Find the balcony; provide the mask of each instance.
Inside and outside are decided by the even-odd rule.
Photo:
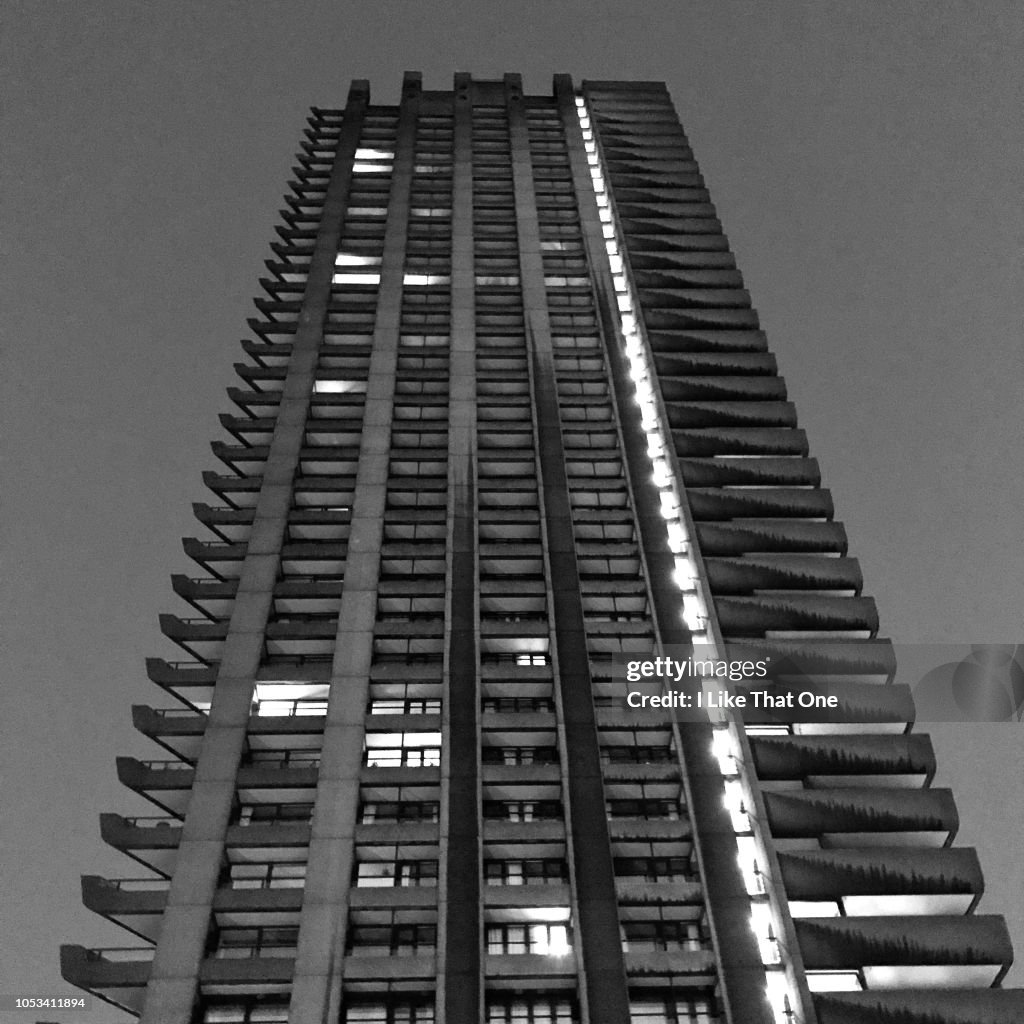
[[[873,849],[813,850],[779,854],[779,861],[789,900],[841,905],[846,916],[893,916],[966,914],[974,909],[985,887],[975,850],[954,848],[922,849],[879,846]]]
[[[61,975],[69,983],[86,990],[108,1003],[137,1016],[140,1012],[152,964],[153,948],[87,948],[75,945],[62,945],[60,952]]]
[[[972,988],[987,989],[997,982],[1008,969],[1013,959],[1009,936],[1003,918],[992,916],[939,916],[901,918],[873,917],[799,919],[794,922],[806,970],[861,970],[869,990],[915,987]]]
[[[104,842],[135,860],[140,864],[162,876],[169,877],[174,869],[183,823],[179,817],[126,817],[111,813],[105,813],[100,815],[100,833]]]
[[[938,988],[915,988],[820,994],[813,997],[819,1024],[903,1024],[910,1021],[926,1021],[930,1024],[1019,1024],[1024,1018],[1024,990],[1014,990],[942,987]]]

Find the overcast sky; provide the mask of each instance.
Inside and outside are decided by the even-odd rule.
[[[99,812],[155,813],[115,782],[114,755],[161,756],[129,726],[131,703],[160,703],[160,692],[145,679],[143,657],[177,653],[156,629],[159,611],[179,611],[168,574],[189,570],[179,538],[200,532],[189,503],[208,498],[201,484],[239,348],[308,106],[344,104],[350,78],[370,78],[377,101],[395,102],[403,69],[422,69],[426,88],[449,88],[455,69],[486,77],[519,70],[530,92],[548,92],[554,71],[595,79],[642,78],[667,80],[800,414],[889,635],[906,642],[1022,641],[1021,292],[1021,71],[1024,18],[1019,3],[872,3],[492,2],[168,3],[6,2],[2,33],[6,136],[2,290],[6,677],[1,689],[4,762],[0,991],[12,994],[68,992],[57,970],[57,944],[133,945],[133,938],[81,908],[78,875],[137,876],[141,870],[98,840]],[[963,819],[961,843],[979,845],[990,886],[982,909],[1008,913],[1024,960],[1021,782],[1024,778],[1024,728],[947,726],[937,733],[942,782],[954,781]],[[118,1015],[100,1010],[49,1019],[100,1023]]]

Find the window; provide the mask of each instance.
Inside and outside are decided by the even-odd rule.
[[[367,800],[360,807],[360,823],[367,824],[401,822],[437,822],[439,818],[439,802],[433,801],[398,800],[389,801]]]
[[[513,822],[531,822],[537,820],[548,820],[562,818],[562,804],[555,800],[520,801],[516,800],[499,801],[486,799],[483,803],[483,817],[490,820],[505,820]]]
[[[623,949],[630,952],[691,951],[699,951],[702,947],[699,924],[693,921],[671,920],[631,920],[622,923]]]
[[[441,706],[440,699],[377,699],[370,702],[370,715],[417,714],[440,714]]]
[[[213,957],[225,959],[245,959],[255,957],[269,957],[294,956],[298,934],[298,926],[280,927],[229,928],[221,929],[216,938],[216,944],[212,952]]]
[[[441,732],[410,732],[408,733],[368,733],[366,739],[365,762],[367,767],[438,767],[440,763]]]
[[[705,999],[683,999],[672,996],[654,997],[646,994],[641,997],[630,998],[630,1024],[715,1024],[717,1017],[712,1015],[709,1001]]]
[[[256,997],[243,1001],[210,1001],[203,1004],[201,1020],[203,1024],[287,1024],[288,1016],[288,1000],[277,997],[260,998]]]
[[[436,947],[436,928],[435,924],[415,923],[407,924],[387,923],[383,924],[353,924],[348,929],[346,950],[349,956],[357,957],[422,955],[433,953]]]
[[[385,1001],[367,1000],[355,1000],[347,1001],[343,1011],[342,1024],[434,1024],[435,1018],[433,997],[422,996],[411,1000],[398,998]]]
[[[276,861],[260,863],[233,863],[228,870],[228,885],[235,889],[290,888],[303,888],[305,883],[306,862],[281,862]]]
[[[563,996],[558,997],[535,996],[528,998],[490,998],[487,1003],[486,1024],[575,1024],[579,1019],[573,1002]]]
[[[399,861],[383,861],[361,862],[356,865],[356,874],[355,883],[358,888],[377,888],[410,887],[425,885],[436,885],[438,870],[437,860],[401,860]]]
[[[556,858],[509,860],[485,860],[485,876],[487,885],[501,885],[514,886],[542,884],[562,884],[568,880],[568,871],[566,861]]]
[[[523,954],[563,956],[571,952],[571,938],[569,926],[565,922],[559,923],[500,924],[488,925],[486,930],[487,954],[519,955]]]
[[[240,806],[238,820],[238,824],[242,826],[276,824],[306,824],[311,820],[313,809],[313,803],[284,803],[282,804],[244,804]]]

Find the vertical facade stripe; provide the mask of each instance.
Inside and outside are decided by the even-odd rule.
[[[589,1024],[617,1024],[628,1019],[629,1011],[595,715],[572,518],[559,411],[552,342],[539,240],[540,235],[527,128],[518,76],[505,77],[520,250],[521,280],[536,423],[544,544],[550,590],[550,619],[567,760],[564,770],[573,843],[578,942]]]
[[[408,217],[420,83],[419,75],[407,75],[403,84],[374,331],[344,581],[308,861],[294,976],[290,1024],[318,1024],[339,1018],[350,885],[354,869],[354,847],[377,605],[384,512],[386,501]]]
[[[256,675],[264,649],[264,635],[292,499],[292,484],[298,463],[331,286],[335,256],[352,175],[352,163],[368,99],[368,82],[356,81],[350,91],[284,383],[278,415],[264,469],[252,527],[217,676],[170,889],[141,1019],[146,1024],[190,1024],[199,968],[205,952],[212,904],[222,865],[225,836],[235,800],[236,779],[246,740]]]
[[[481,1019],[481,925],[479,784],[478,595],[476,490],[475,481],[476,415],[472,139],[472,95],[469,75],[456,74],[453,104],[454,140],[451,263],[451,335],[449,393],[449,420],[446,686],[444,701],[444,756],[446,805],[442,816],[445,856],[443,882],[439,897],[443,941],[440,985],[443,990],[443,1020],[448,1024],[477,1024]]]

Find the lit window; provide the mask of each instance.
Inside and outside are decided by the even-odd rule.
[[[394,152],[392,151],[371,148],[359,147],[355,153],[355,161],[373,161],[386,160],[390,161],[394,159]]]
[[[387,207],[352,206],[348,208],[347,213],[348,217],[382,217],[387,215]]]
[[[439,274],[428,274],[406,273],[403,278],[403,285],[424,286],[449,284],[451,279],[449,275]]]
[[[367,381],[361,380],[319,379],[314,382],[314,393],[322,394],[341,393],[365,393],[367,389]]]
[[[353,164],[353,173],[373,173],[388,172],[392,170],[392,163],[384,163],[360,161]]]
[[[379,284],[381,279],[380,273],[337,273],[333,275],[332,283],[338,285]]]
[[[377,256],[354,253],[339,252],[336,256],[335,261],[335,266],[372,266],[381,264],[381,257]]]
[[[810,992],[857,991],[864,990],[864,985],[859,972],[854,970],[842,971],[825,971],[807,970],[806,978]]]

